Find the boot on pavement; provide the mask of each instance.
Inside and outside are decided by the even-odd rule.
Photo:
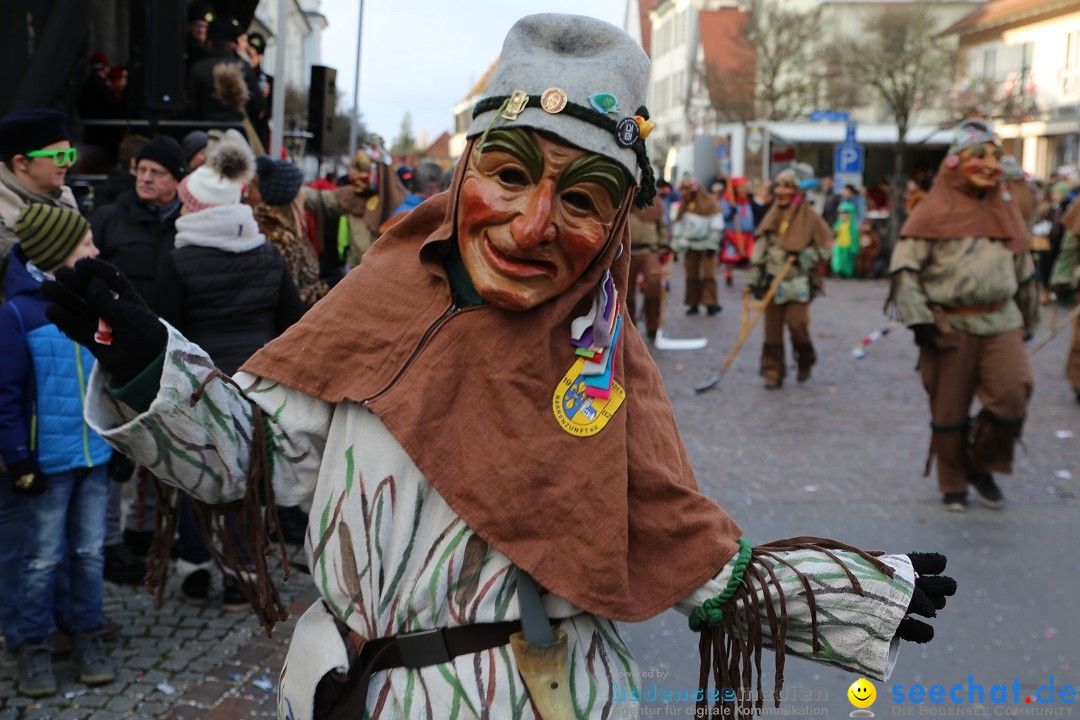
[[[104,632],[98,628],[93,630],[76,630],[72,638],[71,660],[78,674],[79,681],[89,685],[98,685],[111,682],[116,678],[114,664],[106,655],[104,645]]]
[[[37,698],[53,695],[57,692],[57,680],[53,671],[50,645],[43,639],[33,638],[25,641],[20,645],[17,651],[18,659],[18,676],[17,689],[19,694],[26,697]]]

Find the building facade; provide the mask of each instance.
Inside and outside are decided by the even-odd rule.
[[[1080,2],[1073,0],[989,0],[985,5],[956,22],[947,30],[958,38],[960,69],[957,82],[987,114],[995,120],[1008,152],[1017,157],[1026,171],[1037,178],[1046,178],[1060,166],[1080,163]]]

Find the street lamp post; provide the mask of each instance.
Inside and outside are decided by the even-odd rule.
[[[283,141],[284,125],[285,94],[286,84],[284,76],[285,68],[285,45],[287,0],[277,0],[276,37],[275,76],[277,80],[273,85],[271,120],[272,124],[270,156],[274,158],[280,158]]]
[[[355,155],[358,144],[359,106],[360,73],[361,59],[361,46],[363,22],[363,0],[359,0],[359,15],[355,64],[354,102],[351,119],[349,138],[349,155],[350,159]]]

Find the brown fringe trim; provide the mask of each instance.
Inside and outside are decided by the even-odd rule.
[[[260,406],[248,398],[252,411],[253,432],[245,498],[231,503],[214,505],[190,498],[195,522],[215,564],[222,573],[233,578],[251,605],[263,629],[271,637],[274,625],[289,616],[270,574],[267,559],[276,553],[270,536],[276,532],[284,582],[290,576],[288,552],[279,526],[271,475],[264,414]],[[155,598],[155,609],[161,609],[170,554],[176,533],[179,490],[155,478],[157,493],[154,537],[147,559],[146,588]],[[236,382],[215,367],[192,395],[190,401],[192,407],[200,400],[208,383],[218,378],[242,391]],[[239,533],[231,532],[227,518],[235,512]],[[251,560],[247,564],[242,560],[241,547],[249,550]]]
[[[722,627],[711,626],[702,630],[699,642],[700,671],[698,686],[704,694],[695,706],[698,716],[709,714],[708,685],[711,673],[715,687],[721,694],[714,706],[724,718],[763,710],[765,695],[762,689],[762,652],[764,644],[761,615],[764,610],[775,652],[774,706],[778,708],[783,688],[786,656],[787,606],[772,564],[782,564],[791,570],[801,582],[810,611],[813,652],[820,652],[816,602],[809,578],[777,554],[799,550],[812,550],[823,553],[843,569],[854,589],[862,595],[863,590],[858,580],[832,551],[840,550],[855,553],[891,579],[895,570],[878,558],[882,553],[865,551],[834,540],[807,536],[801,536],[760,545],[753,548],[744,579],[733,597],[724,607]],[[777,592],[779,614],[773,606],[772,590]],[[734,697],[721,691],[726,688],[737,689]]]
[[[889,292],[882,309],[884,314],[892,321],[901,321],[897,300],[901,272],[897,272],[891,279]]]

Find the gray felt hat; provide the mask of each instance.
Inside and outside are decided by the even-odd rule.
[[[470,138],[497,127],[526,127],[551,133],[578,147],[613,159],[625,167],[635,181],[641,174],[646,181],[653,176],[645,155],[640,123],[633,122],[647,100],[650,60],[639,44],[619,28],[594,18],[559,14],[538,14],[522,18],[508,31],[495,73],[486,90],[485,99],[477,103],[474,120],[467,133]],[[528,104],[511,121],[506,115],[514,115],[513,108],[503,106],[516,93],[529,96]]]
[[[969,148],[986,143],[1001,144],[990,122],[982,119],[967,119],[954,129],[955,136],[954,140],[948,151],[948,155],[956,155]]]

